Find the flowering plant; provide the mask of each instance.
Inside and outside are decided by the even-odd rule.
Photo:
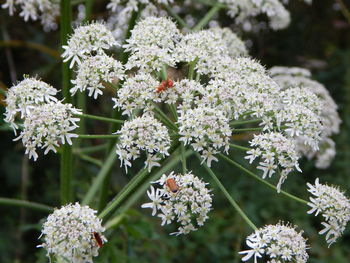
[[[212,18],[222,9],[239,25],[256,22],[262,13],[268,17],[268,25],[274,30],[286,28],[291,19],[284,1],[272,0],[218,0],[198,23],[192,26],[181,18],[183,9],[170,8],[178,1],[159,0],[155,1],[109,1],[107,8],[117,16],[113,23],[113,15],[106,21],[81,23],[71,29],[70,1],[62,0],[60,13],[56,1],[7,1],[1,6],[13,14],[16,7],[20,8],[24,19],[41,20],[46,29],[55,29],[56,17],[61,18],[63,75],[62,98],[58,98],[59,90],[39,79],[27,76],[7,90],[5,120],[17,136],[14,140],[21,140],[29,159],[39,162],[43,159],[39,151],[60,153],[61,159],[60,191],[62,207],[53,211],[42,226],[42,248],[46,249],[48,257],[59,262],[91,262],[110,237],[128,208],[143,194],[150,199],[140,206],[152,210],[151,215],[159,217],[165,229],[176,228],[170,235],[190,235],[210,223],[210,216],[215,208],[215,189],[199,171],[189,171],[192,163],[203,168],[235,210],[254,232],[245,239],[248,249],[240,252],[242,261],[267,262],[308,262],[307,250],[312,246],[297,228],[288,223],[271,224],[258,228],[238,204],[217,174],[218,164],[227,163],[272,189],[280,196],[285,196],[303,206],[310,206],[309,214],[322,215],[325,221],[320,234],[326,233],[326,241],[330,246],[342,235],[350,218],[349,213],[350,201],[338,188],[320,184],[317,178],[315,185],[307,184],[312,195],[309,201],[283,190],[284,184],[303,171],[302,158],[316,159],[316,168],[328,168],[335,155],[335,144],[331,137],[339,132],[340,119],[335,102],[325,87],[311,77],[311,72],[305,68],[276,66],[269,69],[250,56],[243,40],[228,27],[205,28]],[[101,168],[84,196],[80,193],[72,197],[73,154]],[[117,159],[125,178],[140,168],[124,187],[108,202],[111,185],[110,172]],[[110,124],[110,131],[100,134],[87,134],[87,119]],[[111,113],[110,118],[90,113],[89,101],[92,105],[101,100]],[[82,152],[93,153],[102,149],[108,150],[104,162]],[[85,140],[98,139],[107,140],[106,144],[84,147]],[[39,204],[29,203],[28,207],[52,210]],[[243,166],[232,155],[240,155],[246,161]],[[196,8],[196,4],[186,0],[184,4]]]

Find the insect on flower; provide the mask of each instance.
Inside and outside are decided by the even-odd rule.
[[[173,80],[169,79],[168,77],[167,80],[161,82],[159,86],[156,89],[156,93],[160,93],[164,91],[168,88],[169,88],[173,87],[174,83],[173,84]]]
[[[177,193],[179,191],[179,187],[176,182],[173,178],[170,178],[166,180],[166,185],[172,193]]]
[[[101,248],[103,246],[103,242],[101,237],[100,236],[97,232],[93,232],[93,237],[95,240],[99,248]]]

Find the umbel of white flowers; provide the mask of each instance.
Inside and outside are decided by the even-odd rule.
[[[308,214],[315,214],[316,217],[320,213],[324,219],[324,222],[321,223],[325,228],[318,233],[322,234],[326,234],[326,240],[329,246],[337,240],[341,236],[344,231],[347,224],[350,219],[350,200],[337,188],[333,186],[324,185],[319,183],[319,179],[317,178],[314,185],[309,183],[306,185],[310,188],[308,190],[313,196],[310,197],[310,202],[307,203],[311,208],[308,212]]]
[[[210,192],[203,181],[189,172],[185,174],[176,174],[172,172],[168,175],[164,174],[160,179],[152,183],[149,191],[146,191],[151,202],[143,204],[142,208],[152,208],[152,216],[156,216],[160,217],[162,221],[161,225],[175,224],[178,228],[177,232],[171,233],[175,235],[188,234],[189,232],[197,230],[196,226],[202,226],[208,218],[208,213],[211,209],[212,203],[212,198]]]
[[[253,258],[255,263],[257,263],[259,258],[266,257],[268,263],[286,263],[290,262],[303,263],[307,262],[308,258],[306,240],[302,236],[302,232],[298,233],[295,228],[287,224],[280,223],[275,225],[268,225],[258,229],[253,233],[247,237],[246,242],[247,246],[251,249],[239,252],[239,254],[245,255],[242,259],[242,261],[247,261]]]
[[[96,215],[96,211],[86,206],[82,206],[78,203],[65,205],[59,209],[55,209],[53,213],[49,215],[42,228],[42,235],[45,242],[38,246],[47,249],[47,257],[54,256],[59,261],[73,263],[93,263],[93,257],[98,256],[98,251],[101,244],[100,242],[107,242],[106,238],[102,235],[105,230],[101,225],[101,220]]]

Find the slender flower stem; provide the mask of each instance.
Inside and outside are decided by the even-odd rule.
[[[343,1],[344,0],[336,0],[336,3],[337,1],[340,7],[340,9],[343,15],[347,20],[347,21],[350,25],[350,12]]]
[[[103,144],[99,145],[91,146],[86,147],[73,149],[73,153],[78,154],[85,154],[94,153],[100,151],[101,151],[107,148],[107,144]]]
[[[109,172],[111,167],[112,167],[116,160],[117,156],[115,152],[115,148],[113,148],[110,152],[108,156],[101,169],[95,178],[90,188],[84,198],[82,202],[82,204],[86,205],[90,204],[93,198],[96,194],[99,189],[105,178]]]
[[[236,162],[232,160],[226,156],[222,154],[219,154],[219,158],[220,157],[229,163],[235,166],[246,173],[254,178],[260,182],[266,185],[272,189],[276,190],[276,194],[277,192],[277,188],[273,185],[269,183],[257,175],[245,168],[243,166]],[[303,204],[307,204],[308,202],[305,200],[295,196],[289,193],[282,190],[281,189],[280,193],[294,200]]]
[[[72,185],[71,183],[73,171],[72,163],[73,163],[72,151],[72,147],[65,143],[62,147],[61,161],[60,174],[60,187],[61,203],[64,204],[68,203],[72,201]],[[61,17],[60,28],[61,46],[66,45],[69,35],[71,32],[71,9],[70,0],[60,0],[60,11]],[[62,63],[62,91],[65,102],[70,103],[72,102],[72,98],[69,91],[70,87],[71,71],[68,63]]]
[[[91,163],[99,167],[102,167],[103,165],[103,163],[99,160],[88,155],[84,154],[79,153],[81,154],[78,154],[78,155],[81,159]]]
[[[162,122],[167,126],[172,129],[177,130],[178,130],[178,127],[169,119],[167,115],[165,115],[163,111],[156,105],[155,104],[153,105],[155,110],[157,114],[157,118],[158,116]]]
[[[181,157],[182,169],[182,173],[185,174],[187,173],[187,167],[186,160],[185,151],[185,147],[182,141],[181,143],[181,147],[180,145],[181,153],[180,151]]]
[[[28,200],[23,200],[7,198],[0,197],[0,205],[13,206],[23,207],[28,208],[45,212],[52,212],[54,208],[47,205],[46,205],[34,202],[26,201]]]
[[[80,117],[91,119],[103,121],[114,123],[124,123],[124,120],[115,119],[111,118],[98,116],[94,115],[86,114],[78,114],[75,116]]]
[[[159,177],[177,164],[180,160],[180,156],[175,153],[178,147],[174,150],[170,150],[170,156],[163,160],[160,168],[154,170],[150,176],[146,168],[139,171],[138,174],[133,177],[127,184],[115,197],[106,207],[99,215],[100,218],[104,218],[111,213],[124,202],[129,199],[136,201],[140,194],[137,190],[140,187],[145,186],[145,181],[148,176],[153,179],[157,176]],[[186,157],[189,153],[185,153]],[[148,184],[146,186],[148,189]],[[133,197],[137,196],[137,198]]]
[[[261,131],[264,129],[262,128],[243,128],[237,129],[235,128],[231,131],[236,132],[240,132],[255,131]]]
[[[230,122],[230,125],[233,126],[247,124],[260,122],[263,120],[260,118],[258,119],[247,120],[239,121],[234,121]]]
[[[192,30],[193,31],[197,31],[203,28],[213,17],[222,7],[221,5],[214,5],[209,11],[198,23]]]
[[[176,14],[170,6],[164,4],[160,5],[173,17],[177,20],[177,22],[184,28],[188,28],[189,30],[189,27],[185,21],[177,14]]]
[[[228,192],[215,174],[206,164],[207,163],[202,163],[209,174],[214,180],[219,187],[222,192],[223,192],[225,196],[234,208],[249,226],[254,230],[258,229],[257,228],[255,225],[244,212],[239,206],[237,203],[231,196]],[[201,158],[199,154],[197,153],[196,152],[196,156],[201,163]]]
[[[240,150],[245,151],[252,150],[250,148],[234,144],[230,143],[230,147],[233,148],[239,149]]]
[[[109,135],[88,135],[78,134],[78,138],[87,139],[114,139],[119,137],[120,136],[115,134]]]
[[[195,60],[189,63],[188,79],[192,80],[194,76],[194,70],[198,60],[198,58],[195,59]]]

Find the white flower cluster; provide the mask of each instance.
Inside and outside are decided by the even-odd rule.
[[[98,250],[100,246],[99,242],[105,243],[107,240],[102,234],[105,230],[101,225],[101,220],[96,215],[96,211],[86,206],[82,206],[78,203],[65,205],[59,209],[55,209],[53,213],[49,215],[46,221],[43,225],[42,234],[44,237],[44,243],[38,246],[46,249],[48,258],[52,255],[56,257],[58,261],[74,263],[93,263],[93,257],[98,256]],[[99,241],[96,240],[96,235],[99,237]]]
[[[229,10],[228,13],[231,17],[236,18],[236,22],[240,23],[244,22],[247,18],[256,16],[260,14],[266,14],[270,20],[270,27],[275,30],[285,29],[290,23],[290,15],[281,2],[277,0],[224,0],[219,0],[220,3],[227,5]]]
[[[77,73],[76,79],[71,81],[74,86],[70,90],[73,96],[78,90],[81,92],[88,90],[88,96],[93,96],[96,100],[98,96],[103,94],[102,90],[104,89],[104,82],[115,82],[124,78],[124,71],[123,66],[120,62],[109,56],[103,54],[86,58],[79,66]]]
[[[276,171],[280,174],[280,178],[277,187],[277,191],[279,192],[282,184],[285,180],[290,172],[296,169],[301,172],[300,168],[298,163],[299,155],[296,149],[296,145],[294,140],[287,138],[280,133],[274,132],[269,133],[263,133],[258,135],[254,135],[254,138],[249,142],[252,149],[246,152],[248,155],[244,158],[249,160],[249,163],[251,163],[257,158],[261,159],[257,168],[263,171],[262,178],[271,177]]]
[[[307,204],[312,208],[308,211],[308,215],[314,213],[316,217],[319,213],[324,217],[325,222],[322,222],[324,229],[319,232],[321,235],[326,233],[326,241],[328,242],[329,246],[336,241],[337,238],[341,236],[345,229],[347,223],[350,219],[350,200],[337,188],[332,186],[324,185],[319,183],[319,179],[317,178],[314,185],[308,183],[307,186],[309,187],[308,191],[315,197],[310,197],[310,202]]]
[[[257,229],[254,233],[247,237],[246,243],[250,249],[238,253],[246,256],[242,257],[242,261],[247,261],[252,258],[254,258],[254,263],[257,263],[259,259],[266,255],[267,263],[285,263],[292,262],[303,263],[307,262],[309,256],[306,251],[308,248],[306,244],[306,239],[302,237],[302,232],[298,233],[294,227],[280,223],[276,225],[268,225],[262,228]]]
[[[126,52],[130,52],[131,54],[126,65],[127,70],[135,67],[140,68],[144,71],[159,71],[163,65],[175,66],[176,58],[174,55],[175,44],[179,41],[180,33],[175,23],[168,18],[148,17],[136,24],[134,28],[131,32],[131,37],[125,41],[128,43],[123,46]]]
[[[131,160],[134,160],[140,157],[141,151],[145,151],[147,158],[145,162],[145,166],[150,171],[153,166],[160,166],[159,162],[160,158],[169,155],[168,150],[169,150],[171,141],[167,128],[152,116],[144,115],[142,117],[138,117],[130,121],[126,121],[120,130],[116,133],[121,135],[120,136],[116,152],[118,155],[122,166],[123,164],[127,172],[127,166],[131,167]]]
[[[178,119],[180,139],[185,145],[190,144],[194,150],[200,153],[204,163],[205,160],[210,168],[212,160],[219,161],[214,155],[222,151],[227,153],[232,132],[229,124],[229,120],[221,110],[208,107],[199,107],[194,109],[189,109],[186,111],[179,111],[180,115]]]
[[[266,73],[265,69],[257,62],[249,58],[236,58],[227,63],[224,68],[221,68],[216,75],[215,79],[210,81],[205,89],[204,88],[202,103],[222,110],[227,114],[230,119],[237,119],[244,115],[247,117],[247,115],[260,118],[274,110],[276,107],[276,98],[280,91],[280,89],[276,82],[271,79]]]
[[[66,51],[61,55],[64,59],[64,62],[71,60],[70,67],[72,68],[76,62],[79,66],[82,61],[93,55],[103,55],[105,50],[117,45],[117,43],[113,36],[111,32],[104,24],[97,22],[87,25],[78,27],[74,31],[73,35],[69,39],[67,45],[61,47]]]
[[[119,108],[123,110],[123,114],[130,116],[132,115],[134,110],[138,109],[147,112],[153,108],[152,103],[160,102],[161,100],[159,95],[156,91],[157,87],[161,84],[150,74],[141,72],[136,75],[131,77],[126,78],[126,79],[122,86],[117,92],[117,97],[112,99],[115,103],[114,108]]]
[[[59,2],[52,0],[7,0],[1,7],[9,10],[9,14],[12,16],[17,6],[21,11],[19,15],[27,22],[30,19],[34,21],[39,19],[44,28],[45,31],[55,30],[57,27],[56,18],[59,16],[60,10]]]
[[[15,122],[15,117],[19,114],[22,119],[26,117],[29,113],[35,106],[50,102],[56,102],[57,100],[55,97],[58,91],[55,88],[44,82],[35,78],[24,77],[24,80],[13,86],[8,90],[7,95],[5,100],[6,104],[5,121],[9,123],[16,133],[17,125]]]
[[[78,137],[77,135],[71,132],[78,127],[77,123],[80,119],[74,116],[82,113],[80,110],[76,109],[70,104],[64,104],[59,101],[57,102],[51,102],[44,104],[38,105],[30,110],[30,114],[25,117],[23,125],[23,129],[20,134],[15,140],[21,139],[23,144],[26,148],[25,153],[29,155],[29,158],[33,158],[36,162],[38,155],[35,149],[40,148],[45,149],[44,155],[46,154],[51,150],[56,152],[56,148],[65,143],[72,144],[71,138]]]
[[[141,206],[143,208],[152,208],[152,216],[156,215],[162,219],[161,225],[167,225],[175,222],[179,223],[178,231],[170,234],[180,235],[181,234],[187,234],[198,229],[194,226],[203,226],[204,222],[208,219],[208,214],[212,206],[212,198],[210,192],[206,187],[206,184],[202,180],[195,176],[191,172],[184,174],[175,174],[172,172],[168,175],[164,175],[157,181],[152,183],[156,186],[150,185],[150,191],[147,191],[148,196],[151,201],[150,203],[146,203]]]
[[[331,139],[330,136],[339,132],[339,128],[341,121],[337,111],[338,107],[330,95],[327,89],[320,83],[311,79],[311,72],[306,69],[294,67],[290,68],[286,67],[274,67],[270,69],[270,73],[275,81],[284,89],[288,89],[290,90],[301,87],[316,95],[322,103],[321,111],[318,114],[322,121],[321,137],[319,150],[313,149],[301,142],[299,144],[299,151],[309,158],[316,158],[316,167],[321,168],[326,168],[329,166],[335,155],[335,150],[334,143]]]
[[[227,48],[228,54],[231,58],[234,58],[248,55],[248,52],[244,43],[230,28],[225,28],[215,27],[210,29],[210,31],[219,36],[225,43]]]
[[[201,30],[203,31],[189,33],[183,36],[180,42],[176,46],[175,54],[178,61],[196,63],[195,68],[199,74],[208,74],[213,71],[213,68],[217,68],[221,64],[221,60],[223,56],[228,56],[228,49],[224,40],[220,34],[216,30],[215,32],[208,30]],[[238,50],[235,51],[239,52]]]

